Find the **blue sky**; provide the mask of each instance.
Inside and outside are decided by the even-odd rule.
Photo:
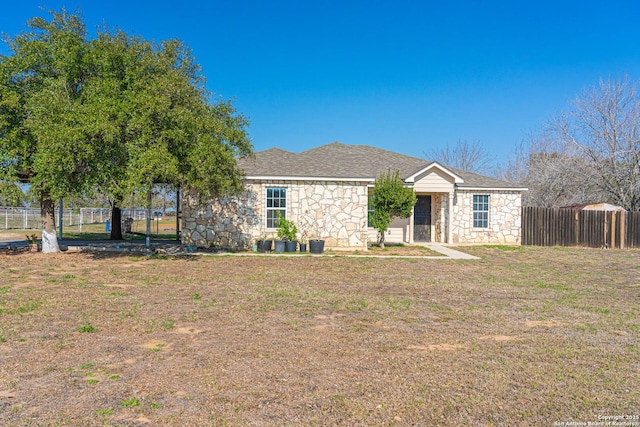
[[[334,141],[350,144],[367,144],[418,157],[461,139],[478,140],[500,161],[505,159],[526,136],[540,128],[548,117],[566,108],[581,90],[597,83],[598,79],[626,75],[635,80],[640,74],[640,4],[637,0],[581,1],[367,1],[171,1],[24,0],[4,4],[0,20],[0,31],[10,35],[18,33],[31,16],[47,16],[45,10],[81,10],[90,33],[103,24],[156,41],[177,37],[189,44],[207,79],[207,88],[218,96],[233,100],[237,109],[251,119],[250,134],[257,151],[275,146],[296,152]]]

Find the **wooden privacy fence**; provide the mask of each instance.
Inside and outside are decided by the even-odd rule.
[[[522,245],[552,246],[573,246],[617,248],[640,248],[640,212],[584,211],[574,211],[570,209],[563,209],[524,207],[522,213]]]

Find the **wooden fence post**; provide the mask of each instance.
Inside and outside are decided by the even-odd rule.
[[[625,228],[626,222],[626,211],[622,212],[621,211],[620,226],[620,249],[625,249],[625,244],[626,226]]]
[[[616,217],[617,212],[613,211],[612,213],[611,220],[611,249],[615,249],[616,247],[615,235],[616,233]]]
[[[607,240],[608,228],[608,216],[606,211],[604,214],[604,226],[603,235],[604,239],[603,246],[604,248],[608,248]]]

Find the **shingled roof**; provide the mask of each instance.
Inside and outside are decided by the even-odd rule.
[[[375,180],[381,173],[397,169],[403,180],[426,168],[434,162],[366,145],[349,145],[335,142],[298,153],[294,153],[277,148],[273,148],[255,153],[255,160],[238,159],[238,166],[245,171],[246,177],[255,178],[279,177],[286,178],[314,178],[344,180],[349,179]],[[456,184],[461,188],[520,188],[510,183],[441,165],[447,170],[463,179],[464,183]]]

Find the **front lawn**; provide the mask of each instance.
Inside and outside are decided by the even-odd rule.
[[[209,426],[284,425],[487,425],[549,426],[563,422],[597,423],[605,416],[638,415],[640,396],[640,251],[520,247],[475,247],[462,250],[482,258],[474,261],[392,258],[306,257],[136,257],[105,253],[73,253],[49,255],[0,250],[0,425],[205,425]]]

